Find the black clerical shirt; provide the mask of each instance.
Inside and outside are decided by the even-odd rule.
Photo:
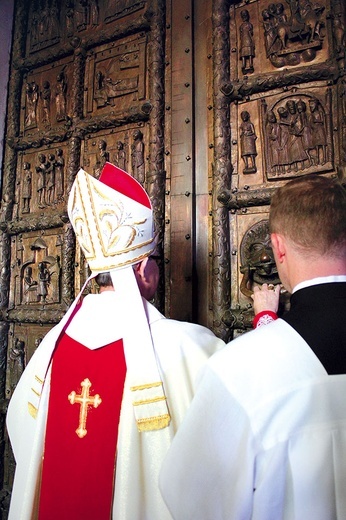
[[[299,289],[291,295],[291,308],[282,318],[299,333],[312,349],[329,374],[346,374],[346,282],[333,282],[314,285]]]

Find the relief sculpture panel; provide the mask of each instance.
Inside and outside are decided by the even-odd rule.
[[[268,219],[263,219],[252,225],[245,233],[242,238],[240,246],[240,272],[243,274],[240,285],[240,290],[245,296],[250,297],[252,293],[255,284],[260,285],[264,283],[276,285],[280,282],[270,241],[269,224]]]
[[[278,2],[260,0],[233,4],[230,9],[229,33],[230,41],[230,81],[221,85],[221,90],[230,104],[230,127],[231,187],[226,187],[217,198],[230,210],[230,236],[231,306],[223,320],[234,331],[250,328],[252,318],[251,293],[255,284],[279,283],[270,243],[268,216],[270,200],[276,188],[294,177],[315,174],[345,177],[344,105],[345,95],[345,6],[339,1],[282,0]],[[280,299],[282,309],[288,306],[288,294],[283,292]]]
[[[5,444],[5,462],[0,473],[6,491],[0,497],[0,513],[6,514],[15,463],[1,426],[8,401],[26,365],[44,336],[62,317],[90,274],[88,265],[80,249],[76,246],[75,237],[66,212],[68,194],[79,167],[98,178],[105,162],[110,161],[128,172],[149,190],[162,243],[165,193],[164,150],[164,134],[165,10],[164,2],[131,0],[18,0],[15,8],[13,46],[9,90],[8,115],[2,184],[0,257],[1,261],[1,319],[3,347],[0,362],[5,369],[1,382],[5,400],[1,400],[0,427],[0,442]],[[94,284],[85,288],[83,292],[96,292],[99,288]],[[162,284],[157,297],[164,304]]]
[[[10,398],[15,387],[28,362],[45,335],[49,332],[50,327],[44,325],[34,324],[27,325],[25,324],[13,324],[10,328],[8,347],[8,357],[7,361],[9,369],[7,373],[6,384],[6,397]]]
[[[86,116],[91,115],[95,116],[104,114],[111,115],[118,113],[130,108],[136,101],[144,100],[147,92],[146,61],[146,34],[140,34],[119,41],[115,44],[101,46],[87,56],[86,89],[86,98],[85,102]]]
[[[9,308],[24,312],[29,309],[33,309],[42,308],[42,305],[49,305],[61,303],[60,284],[61,286],[61,265],[63,238],[56,230],[45,230],[45,232],[31,232],[12,237],[12,245],[11,286]]]
[[[332,133],[331,90],[327,88],[320,97],[312,94],[313,90],[305,94],[298,94],[281,97],[277,100],[271,98],[269,106],[266,99],[262,100],[261,107],[262,111],[261,126],[264,144],[265,168],[268,180],[278,178],[288,178],[299,175],[331,171],[334,167],[334,162]]]
[[[106,8],[106,19],[105,17],[106,22],[110,22],[115,20],[120,19],[129,14],[136,13],[145,6],[146,2],[142,0],[108,0]]]
[[[34,71],[28,73],[25,78],[22,91],[22,119],[21,126],[24,136],[28,136],[39,133],[43,135],[50,134],[58,131],[60,126],[69,125],[72,117],[71,108],[72,72],[72,60],[63,60],[58,62],[52,67],[51,65],[38,68]]]
[[[327,86],[328,82],[323,81],[285,89],[280,93],[279,89],[251,97],[247,101],[234,104],[231,112],[234,121],[238,121],[237,126],[233,125],[232,132],[233,179],[234,189],[254,187],[270,181],[280,181],[312,173],[337,173],[335,156],[338,146],[334,129],[338,127],[338,115],[336,109],[336,89]]]
[[[66,200],[66,177],[67,149],[65,144],[60,147],[52,147],[36,151],[30,151],[24,152],[19,156],[18,161],[16,192],[15,203],[13,213],[14,218],[31,215],[44,212],[48,212],[54,209],[64,209]]]
[[[103,29],[109,24],[118,20],[124,21],[124,18],[139,17],[146,7],[146,1],[130,0],[67,0],[63,1],[57,0],[31,0],[32,8],[29,14],[28,48],[28,52],[33,55],[43,50],[52,50],[52,48],[65,45],[72,38],[76,39]]]
[[[46,2],[40,5],[39,0],[34,0],[33,5],[34,9],[30,18],[30,41],[29,48],[31,53],[36,52],[56,44],[60,42],[61,34],[59,24],[59,7],[57,2],[50,3]]]
[[[288,0],[284,3],[270,3],[267,8],[262,11],[262,22],[265,41],[266,55],[275,67],[280,67],[288,65],[297,65],[302,62],[309,62],[315,59],[317,53],[322,47],[325,36],[325,7],[322,3],[310,2],[310,0]]]
[[[274,286],[280,283],[277,269],[271,244],[268,219],[269,213],[267,207],[255,207],[237,212],[231,212],[230,219],[231,241],[232,245],[231,254],[231,269],[232,277],[231,292],[233,305],[231,309],[227,312],[224,319],[226,324],[232,328],[235,336],[252,327],[252,321],[254,316],[251,296],[255,287],[266,283]],[[278,312],[280,316],[289,306],[289,293],[282,287],[280,293]]]
[[[324,0],[313,2],[309,0],[282,0],[282,2],[265,1],[236,4],[231,21],[231,65],[234,72],[234,77],[268,72],[285,67],[295,67],[315,61],[322,62],[328,58],[329,49],[328,30],[330,26],[329,15],[329,4]]]
[[[261,106],[257,99],[252,100],[250,98],[247,102],[234,104],[231,108],[231,115],[232,121],[231,130],[233,177],[233,182],[238,179],[237,188],[249,185],[260,184],[264,178],[264,168],[262,162],[264,144],[261,131]]]
[[[83,143],[83,166],[89,173],[98,178],[106,161],[109,161],[128,172],[143,185],[145,185],[146,179],[146,164],[147,160],[146,151],[148,147],[149,125],[144,123],[136,123],[138,124],[125,125],[118,129],[93,135],[87,135]]]

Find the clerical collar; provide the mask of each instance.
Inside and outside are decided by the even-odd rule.
[[[292,294],[301,289],[315,285],[337,282],[346,282],[346,275],[330,275],[332,276],[320,277],[315,278],[308,280],[306,280],[297,284],[294,288],[292,292]]]

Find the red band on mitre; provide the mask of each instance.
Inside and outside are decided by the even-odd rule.
[[[139,182],[133,177],[125,171],[114,165],[108,162],[106,162],[102,170],[99,181],[118,192],[151,209],[151,203],[147,194]]]

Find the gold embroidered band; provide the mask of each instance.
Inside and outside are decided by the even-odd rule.
[[[170,423],[170,417],[167,404],[166,397],[164,393],[162,382],[153,382],[155,383],[135,386],[131,387],[131,391],[133,392],[133,402],[134,410],[137,426],[139,432],[158,430],[167,427]]]

